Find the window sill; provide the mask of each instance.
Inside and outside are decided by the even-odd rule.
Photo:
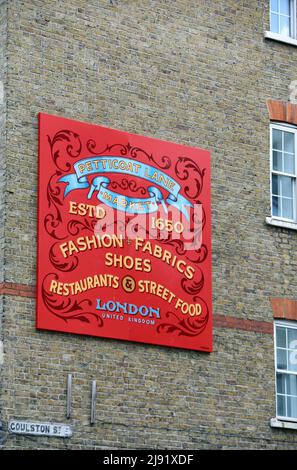
[[[271,418],[270,422],[270,426],[273,428],[296,430],[297,430],[297,422],[281,421],[276,418]]]
[[[269,31],[265,31],[264,36],[267,39],[269,39],[284,43],[295,46],[297,46],[297,40],[290,37],[285,36]]]
[[[293,230],[297,230],[297,223],[284,221],[270,217],[266,217],[266,224],[283,228],[287,228]]]

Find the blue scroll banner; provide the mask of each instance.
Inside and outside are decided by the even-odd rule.
[[[194,207],[189,201],[179,193],[181,187],[175,180],[163,172],[149,165],[129,159],[117,156],[102,156],[84,159],[79,161],[74,164],[75,173],[66,175],[59,179],[59,181],[67,184],[64,193],[64,197],[73,190],[84,189],[89,188],[88,199],[92,197],[94,191],[98,191],[97,195],[97,199],[101,202],[115,209],[128,213],[139,214],[152,213],[158,211],[158,204],[162,204],[163,208],[167,213],[167,208],[166,204],[173,206],[183,213],[188,221],[189,217],[186,207]],[[126,174],[138,177],[154,183],[169,192],[168,196],[165,201],[159,188],[155,186],[150,186],[147,188],[148,198],[133,198],[122,195],[109,189],[108,186],[111,181],[108,177],[101,175],[107,173],[115,173]],[[93,178],[91,183],[88,182],[87,175],[98,175]]]

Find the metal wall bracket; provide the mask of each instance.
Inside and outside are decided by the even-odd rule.
[[[67,393],[66,412],[66,418],[69,419],[71,418],[71,411],[72,393],[72,374],[68,374],[67,377]]]
[[[96,397],[97,393],[96,386],[96,380],[93,380],[92,383],[91,402],[91,417],[90,422],[91,424],[95,424],[96,420]]]

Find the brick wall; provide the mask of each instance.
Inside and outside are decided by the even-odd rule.
[[[264,225],[269,212],[269,118],[266,99],[288,100],[290,82],[297,78],[297,49],[264,39],[264,30],[268,28],[268,0],[241,2],[229,0],[219,2],[148,0],[87,1],[75,0],[27,1],[11,0],[0,5],[3,10],[8,6],[8,42],[6,175],[5,266],[4,311],[2,315],[5,339],[2,395],[4,432],[10,418],[65,422],[66,374],[73,373],[73,437],[69,440],[6,436],[5,448],[100,448],[104,447],[123,448],[296,448],[297,432],[270,429],[269,419],[275,415],[273,348],[271,328],[258,330],[249,326],[255,321],[271,325],[273,318],[269,297],[294,297],[297,286],[296,268],[297,252],[297,233]],[[214,353],[208,354],[93,338],[35,331],[35,298],[8,289],[14,283],[26,285],[31,293],[35,284],[37,149],[37,115],[40,111],[91,122],[172,141],[207,148],[212,152],[213,242],[213,285],[214,313],[218,316],[214,332]],[[97,423],[90,427],[90,383],[95,378],[98,384]],[[0,13],[0,36],[3,30]]]
[[[1,164],[0,169],[0,221],[1,219],[0,229],[0,282],[3,282],[3,268],[4,238],[4,188],[5,158],[5,148],[6,126],[6,99],[5,95],[6,71],[6,23],[7,9],[6,2],[0,2],[0,160]]]
[[[7,7],[6,2],[0,1],[0,282],[3,282],[4,276],[4,236],[5,214],[5,206],[4,202],[5,192],[5,160],[6,126],[6,101],[5,96],[6,72],[6,36],[7,14]],[[1,292],[0,294],[0,390],[2,386],[2,374],[3,352],[3,331],[2,327],[3,311],[3,297]],[[0,392],[0,444],[1,446],[4,436],[2,430],[2,395]]]

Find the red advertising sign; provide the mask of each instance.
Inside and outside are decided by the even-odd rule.
[[[39,114],[38,262],[37,277],[37,328],[212,352],[211,293],[210,156],[207,151],[45,114]]]

